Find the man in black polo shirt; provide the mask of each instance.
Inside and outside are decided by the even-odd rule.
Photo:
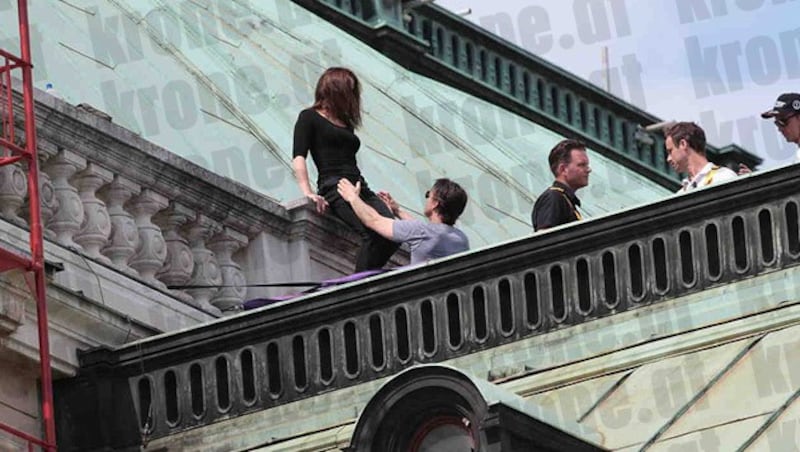
[[[538,231],[582,219],[577,209],[581,204],[575,194],[576,190],[588,185],[588,180],[591,170],[585,144],[577,140],[566,139],[560,142],[551,150],[548,161],[555,178],[553,185],[543,192],[537,199],[533,207],[532,220],[534,230]]]

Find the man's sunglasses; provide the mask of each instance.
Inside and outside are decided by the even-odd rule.
[[[788,124],[789,120],[795,116],[797,115],[790,115],[782,118],[776,117],[775,117],[774,121],[777,127],[786,127]]]

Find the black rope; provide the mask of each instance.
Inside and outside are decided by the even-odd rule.
[[[169,289],[179,290],[188,289],[220,288],[256,287],[297,287],[320,286],[322,282],[285,282],[281,283],[265,283],[255,284],[233,285],[172,285],[166,287]]]

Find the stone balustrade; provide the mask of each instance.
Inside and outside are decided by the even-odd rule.
[[[298,280],[323,279],[348,273],[347,261],[354,262],[357,240],[339,223],[311,214],[306,203],[287,208],[276,201],[199,167],[98,116],[38,92],[37,103],[42,224],[48,245],[57,244],[92,262],[112,269],[124,276],[213,315],[238,311],[246,298],[283,293],[284,288],[249,290],[248,285]],[[26,178],[22,165],[0,167],[0,220],[27,228],[28,208]],[[262,245],[281,242],[291,242],[279,256]],[[329,259],[342,269],[339,274],[333,273],[330,265],[314,266],[312,262]],[[93,291],[75,283],[70,288],[89,293]],[[324,268],[325,274],[309,269]],[[349,252],[342,253],[342,243]]]
[[[213,314],[239,309],[246,295],[246,282],[240,266],[233,259],[233,253],[246,246],[249,240],[247,235],[173,201],[157,191],[145,188],[123,175],[117,174],[95,162],[88,161],[76,152],[61,148],[57,153],[43,160],[43,173],[49,176],[45,181],[52,200],[43,221],[47,236],[59,244],[98,262],[112,267],[148,285],[165,290],[169,287],[187,285],[209,287],[173,293],[176,297]],[[25,174],[18,165],[4,166],[0,179],[0,217],[16,224],[25,224],[27,193]],[[227,286],[221,290],[213,286]]]

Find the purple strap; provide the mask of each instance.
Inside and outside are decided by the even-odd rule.
[[[337,278],[322,281],[318,286],[312,288],[302,292],[289,294],[273,297],[267,297],[252,299],[243,303],[243,309],[246,310],[254,309],[275,303],[288,300],[312,293],[324,288],[332,287],[368,278],[372,276],[390,271],[391,269],[381,269],[377,270],[368,270]]]

